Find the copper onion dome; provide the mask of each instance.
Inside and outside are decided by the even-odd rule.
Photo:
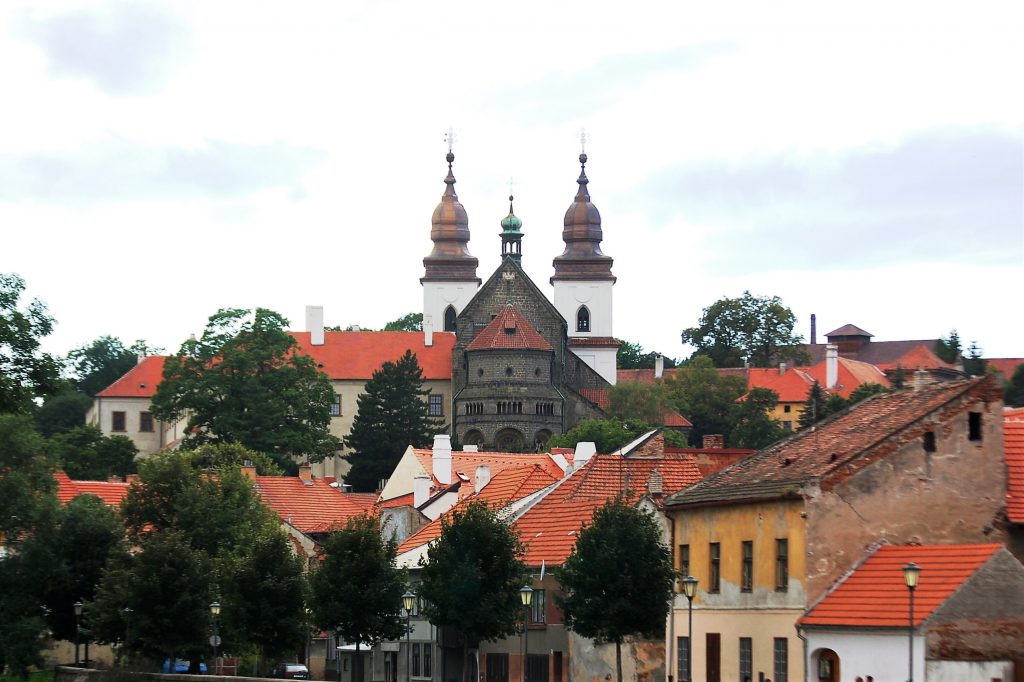
[[[589,181],[585,173],[586,153],[580,153],[581,172],[578,181],[578,190],[573,202],[565,213],[562,237],[565,244],[565,251],[554,259],[555,273],[551,281],[559,279],[615,279],[611,272],[612,258],[602,253],[600,246],[603,236],[600,213],[591,201],[588,189]]]
[[[448,164],[448,173],[445,181],[446,187],[440,202],[435,209],[432,216],[431,239],[434,245],[431,253],[423,259],[425,270],[424,280],[469,280],[480,281],[476,276],[477,259],[469,253],[468,244],[470,237],[467,214],[454,189],[455,181],[452,166],[455,156],[450,150],[446,157]]]

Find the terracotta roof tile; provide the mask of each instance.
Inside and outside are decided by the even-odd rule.
[[[365,493],[344,493],[329,485],[322,479],[315,478],[307,485],[298,477],[256,476],[256,488],[264,503],[282,519],[303,533],[328,532],[332,527],[343,525],[349,517],[371,512],[376,500],[376,495]]]
[[[485,328],[478,332],[476,336],[466,348],[467,351],[503,349],[540,350],[551,351],[552,347],[536,330],[527,320],[518,309],[510,304],[504,308]]]
[[[98,393],[97,397],[151,397],[155,394],[156,388],[162,379],[163,367],[166,356],[147,356],[108,387]]]
[[[91,494],[100,498],[107,506],[118,507],[127,493],[130,484],[126,482],[84,481],[75,481],[69,478],[63,470],[58,470],[53,473],[57,484],[57,497],[61,504],[66,504],[76,497],[85,494]]]
[[[994,380],[988,376],[969,380],[936,384],[917,391],[906,390],[877,395],[820,423],[813,429],[804,430],[723,470],[670,498],[666,503],[683,505],[779,497],[784,494],[796,492],[803,483],[818,479],[825,480],[835,472],[852,470],[864,464],[867,456],[875,445],[895,435],[914,422],[973,390],[989,392],[994,389]]]
[[[1013,523],[1024,523],[1024,407],[1013,411],[1005,411],[1004,416],[1004,448],[1007,471],[1007,519]]]
[[[986,369],[990,368],[1002,374],[1004,380],[1009,380],[1013,375],[1017,367],[1024,364],[1024,358],[985,358]]]
[[[877,367],[868,363],[839,357],[837,364],[838,373],[836,393],[845,398],[849,398],[850,394],[861,385],[871,383],[878,384],[884,387],[889,387],[890,383],[885,374]],[[823,361],[805,370],[808,376],[817,381],[824,388],[827,382],[827,361]],[[806,401],[807,395],[805,390],[803,401]]]
[[[606,412],[610,406],[610,402],[608,390],[604,388],[578,388],[577,393],[586,399],[595,404]]]
[[[843,579],[798,621],[802,625],[877,627],[907,627],[909,619],[909,597],[902,571],[903,566],[912,561],[922,568],[914,597],[914,624],[919,625],[1002,547],[998,544],[974,545],[881,546]]]
[[[612,347],[617,348],[621,346],[621,342],[612,337],[598,337],[569,337],[568,343],[570,347]]]

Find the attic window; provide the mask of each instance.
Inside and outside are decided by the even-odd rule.
[[[968,415],[968,423],[969,431],[968,438],[972,441],[982,441],[982,416],[980,412],[970,412]]]
[[[925,452],[931,453],[936,451],[936,444],[935,435],[934,431],[926,431],[923,436],[923,444]]]
[[[515,334],[516,330],[516,321],[512,318],[505,319],[504,328],[505,333],[510,335]]]

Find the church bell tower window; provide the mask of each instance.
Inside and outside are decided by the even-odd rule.
[[[456,331],[456,313],[453,306],[449,305],[445,310],[444,315],[444,331],[448,332],[452,332]]]
[[[577,310],[576,323],[576,332],[589,332],[591,327],[590,320],[590,314],[589,310],[586,306],[582,306]]]

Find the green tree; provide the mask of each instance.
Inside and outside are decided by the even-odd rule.
[[[211,317],[201,338],[185,341],[178,353],[167,358],[162,380],[152,401],[152,413],[159,419],[170,423],[187,415],[185,448],[208,443],[239,443],[251,449],[268,454],[284,469],[295,471],[294,457],[308,457],[310,461],[319,461],[339,449],[341,441],[329,433],[330,407],[336,397],[330,379],[318,369],[312,358],[299,352],[296,340],[285,331],[287,320],[273,311],[257,308],[254,313],[240,309],[223,309]]]
[[[1005,401],[1008,406],[1015,407],[1020,407],[1024,406],[1024,363],[1016,367],[1012,376],[1005,384]]]
[[[34,412],[33,417],[36,427],[43,436],[50,437],[57,433],[66,432],[83,425],[88,410],[92,403],[92,399],[87,395],[69,387],[45,398],[41,406]]]
[[[422,389],[422,372],[415,354],[407,350],[403,356],[395,362],[387,361],[376,371],[357,400],[358,409],[350,433],[345,439],[345,445],[353,451],[343,457],[353,465],[345,479],[357,491],[374,491],[380,480],[389,477],[408,446],[422,447],[430,443],[432,436],[440,430],[442,424],[429,417],[427,403],[422,399],[430,392]]]
[[[394,540],[383,540],[379,519],[371,516],[355,516],[349,518],[343,528],[333,530],[322,544],[323,560],[310,577],[310,582],[315,624],[347,642],[356,642],[356,662],[355,679],[363,679],[359,651],[360,643],[376,644],[381,641],[399,639],[404,632],[404,622],[402,618],[402,595],[406,588],[405,575],[395,564],[397,546]],[[346,589],[356,584],[359,589]]]
[[[129,347],[125,347],[121,339],[111,336],[102,336],[89,344],[76,348],[68,353],[68,361],[75,379],[76,388],[91,398],[112,384],[136,365],[140,356],[161,354],[164,349],[150,346],[143,340],[138,340]]]
[[[848,401],[838,394],[825,391],[816,380],[808,392],[808,396],[798,422],[799,428],[802,429],[812,425],[840,411],[848,406]]]
[[[256,474],[262,476],[278,476],[283,475],[283,471],[272,458],[265,454],[257,452],[237,443],[212,443],[199,446],[188,452],[193,468],[218,471],[225,468],[237,468],[243,466],[248,460],[255,468]]]
[[[40,352],[40,339],[50,334],[54,324],[45,304],[38,300],[33,300],[22,311],[18,307],[19,300],[26,287],[25,281],[15,273],[0,273],[0,413],[30,413],[34,407],[34,399],[56,392],[60,386],[60,362],[48,354]]]
[[[693,424],[690,435],[691,443],[696,446],[702,443],[703,435],[718,434],[728,437],[733,425],[736,401],[747,392],[745,380],[741,376],[723,375],[716,371],[709,357],[699,356],[677,371],[675,377],[666,378],[665,384],[670,399],[675,408]]]
[[[651,369],[655,368],[657,352],[653,351],[645,353],[641,344],[627,341],[619,340],[620,345],[617,353],[616,364],[618,369]],[[665,368],[674,368],[678,364],[675,359],[663,356]]]
[[[45,448],[45,440],[34,430],[30,417],[22,415],[0,414],[0,535],[5,542],[33,529],[41,515],[45,513],[48,505],[55,503],[56,484],[53,477],[54,463]]]
[[[423,314],[410,312],[403,316],[386,324],[383,331],[423,331]]]
[[[567,627],[580,635],[602,643],[615,643],[617,681],[622,682],[621,645],[626,636],[653,638],[663,635],[675,578],[670,549],[661,542],[658,525],[653,517],[618,498],[610,501],[594,512],[593,520],[580,530],[571,554],[554,573],[565,592],[564,596],[556,596],[556,601],[563,610]]]
[[[778,403],[778,394],[774,391],[764,388],[753,388],[734,407],[734,420],[729,435],[730,446],[737,448],[762,449],[788,435],[781,422],[770,415]]]
[[[41,652],[46,642],[46,626],[43,608],[38,599],[35,578],[23,566],[23,559],[17,555],[0,560],[0,673],[6,670],[28,681],[30,667],[42,668],[43,664]]]
[[[117,435],[106,437],[98,427],[91,425],[82,425],[63,433],[59,433],[50,438],[48,443],[50,451],[68,476],[77,480],[106,480],[111,476],[123,477],[135,472],[135,461],[138,451],[133,442],[125,436]]]
[[[848,401],[850,405],[855,404],[872,396],[877,394],[886,392],[889,390],[880,384],[874,383],[863,383],[851,392]]]
[[[794,332],[797,317],[784,305],[779,297],[754,297],[746,290],[741,298],[724,298],[705,308],[697,326],[682,330],[682,342],[696,347],[691,359],[701,356],[710,357],[715,367],[742,367],[746,361],[756,367],[770,367],[782,360],[790,360],[798,364],[805,364],[810,361],[802,337]]]
[[[449,515],[442,517],[441,533],[437,541],[428,547],[426,557],[420,559],[420,596],[426,599],[423,609],[432,625],[451,628],[459,634],[463,647],[462,681],[467,682],[469,648],[474,647],[481,641],[492,641],[515,633],[522,610],[519,591],[529,577],[522,559],[523,548],[516,533],[484,501],[474,500],[465,505],[456,506]]]
[[[661,382],[650,384],[635,382],[619,382],[608,391],[609,401],[609,415],[617,420],[636,419],[653,426],[663,425],[665,412],[670,409],[667,393],[664,386]]]
[[[982,350],[976,341],[972,341],[967,350],[967,354],[963,359],[964,371],[971,376],[981,376],[985,374],[986,370],[986,362],[982,357]]]
[[[959,361],[962,350],[960,338],[955,328],[950,331],[948,335],[937,340],[934,349],[935,354],[942,360],[950,364],[955,364]]]
[[[635,419],[624,420],[609,419],[605,420],[584,420],[565,433],[553,436],[548,441],[549,448],[562,447],[574,448],[579,442],[594,442],[598,453],[608,454],[626,445],[653,428],[646,423]]]

